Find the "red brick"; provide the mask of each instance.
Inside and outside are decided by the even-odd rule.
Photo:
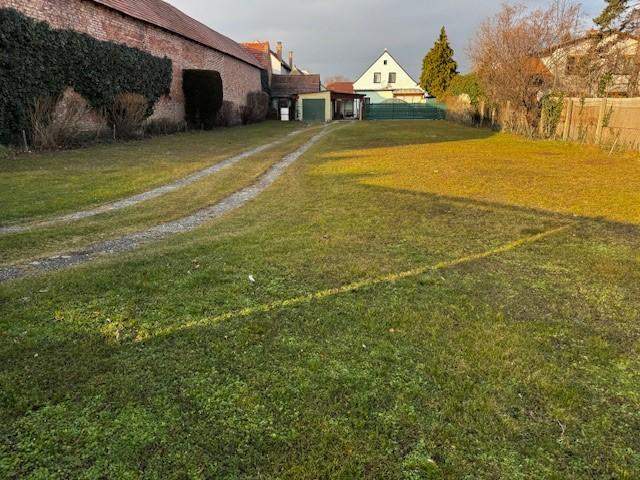
[[[184,99],[182,89],[182,69],[206,69],[219,71],[222,77],[225,99],[240,105],[244,104],[247,93],[261,90],[261,74],[259,69],[233,57],[154,26],[124,15],[106,7],[101,6],[89,0],[0,0],[0,8],[13,8],[35,19],[48,22],[54,29],[69,29],[88,34],[99,40],[110,41],[134,47],[160,57],[168,56],[172,61],[174,73],[170,95],[161,99],[156,106],[154,116],[179,120],[184,119]]]

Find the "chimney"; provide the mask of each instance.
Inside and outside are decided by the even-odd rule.
[[[283,44],[280,40],[279,42],[278,40],[276,50],[277,57],[281,60],[283,59],[282,54],[283,56]]]
[[[295,52],[291,51],[289,53],[289,65],[293,70],[294,65],[293,64],[293,57],[294,53]]]

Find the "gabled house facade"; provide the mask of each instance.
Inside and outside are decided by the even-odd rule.
[[[353,84],[354,91],[359,94],[365,95],[365,102],[373,104],[397,102],[412,103],[426,103],[425,92],[390,53],[385,49],[382,54]]]
[[[254,41],[252,42],[244,42],[240,45],[256,59],[269,76],[269,84],[273,75],[290,75],[292,70],[291,66],[283,58],[283,46],[282,42],[277,42],[276,51],[272,50],[269,41]],[[292,51],[290,54],[290,61],[293,57]]]

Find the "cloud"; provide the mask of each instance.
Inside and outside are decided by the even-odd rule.
[[[502,0],[404,0],[400,2],[387,0],[237,0],[232,3],[227,0],[167,0],[172,4],[212,28],[238,41],[261,40],[284,41],[286,50],[294,50],[296,65],[325,76],[340,74],[355,79],[387,48],[414,77],[418,78],[422,59],[437,37],[441,26],[445,26],[462,71],[468,70],[469,64],[466,51],[473,34],[483,19],[495,13],[500,7]],[[583,5],[590,17],[603,8],[603,0],[586,0]],[[534,6],[545,4],[545,0],[527,0],[525,5]]]

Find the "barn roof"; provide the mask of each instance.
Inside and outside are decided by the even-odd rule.
[[[270,66],[271,61],[270,56],[270,46],[268,42],[264,41],[256,41],[254,42],[245,42],[239,43],[243,48],[257,59],[263,69],[268,70]]]
[[[117,11],[125,15],[158,27],[233,57],[258,68],[263,68],[256,58],[231,39],[215,31],[169,4],[161,0],[91,0],[94,2]]]

